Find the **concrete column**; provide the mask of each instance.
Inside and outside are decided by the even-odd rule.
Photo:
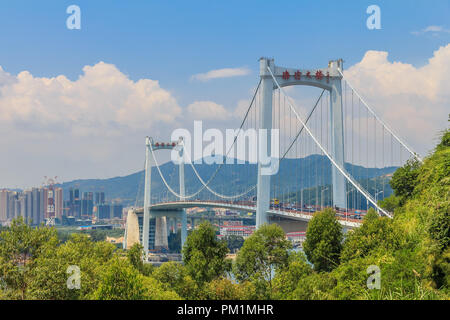
[[[168,242],[167,225],[167,221],[165,216],[158,216],[160,217],[156,217],[155,226],[155,249],[159,250],[164,249],[168,249]]]
[[[185,189],[184,168],[184,146],[180,151],[179,155],[181,160],[179,166],[179,174],[180,194],[181,196],[185,196]],[[187,235],[187,217],[186,210],[182,208],[181,215],[181,247],[182,249],[186,241]],[[180,198],[181,202],[182,201],[186,199]]]
[[[150,216],[151,194],[151,148],[151,142],[149,137],[146,137],[146,143],[145,166],[145,179],[144,202],[143,226],[142,233],[142,243],[144,250],[144,255],[145,259],[147,258],[149,246],[148,241],[149,243],[149,222]]]
[[[330,110],[331,128],[330,132],[331,136],[331,155],[338,165],[342,168],[344,168],[344,134],[343,115],[342,92],[341,79],[336,79],[331,82],[330,103]],[[347,208],[346,193],[346,184],[345,177],[332,165],[333,202],[333,205],[342,208]],[[342,60],[330,61],[330,68],[335,69],[340,68],[342,71]]]
[[[268,65],[274,71],[274,60],[272,59],[260,58],[260,70],[261,84],[260,88],[261,92],[261,103],[259,113],[260,120],[259,129],[267,129],[267,140],[262,142],[261,136],[258,137],[258,165],[257,188],[257,199],[256,222],[256,227],[258,228],[262,225],[268,222],[266,211],[270,209],[270,187],[271,175],[262,175],[262,170],[268,166],[261,163],[261,156],[262,148],[263,144],[266,144],[267,148],[267,154],[271,156],[271,140],[272,118],[272,96],[274,83],[272,78],[267,69]]]

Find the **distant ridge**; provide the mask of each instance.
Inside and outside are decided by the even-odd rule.
[[[144,182],[144,172],[140,171],[129,175],[103,179],[80,179],[62,183],[57,185],[64,189],[66,199],[70,188],[78,188],[82,192],[88,192],[105,191],[107,201],[115,200],[121,201],[126,205],[135,205],[138,190],[140,186],[138,204],[142,205]],[[325,177],[322,185],[331,184],[331,168],[329,160],[325,156],[313,155],[300,159],[285,159],[281,162],[279,173],[276,177],[277,181],[283,181],[283,189],[293,192],[301,188],[311,187],[316,176]],[[247,163],[239,165],[225,165],[211,183],[210,187],[221,193],[229,195],[243,192],[256,183],[256,164]],[[375,168],[366,168],[346,163],[346,170],[358,180],[378,177],[393,173],[397,167]],[[178,167],[170,161],[160,166],[161,170],[172,188],[178,191]],[[152,167],[152,195],[170,197],[170,193],[166,196],[167,191],[156,168]],[[199,189],[201,185],[190,166],[185,165],[185,174],[186,194],[192,193]],[[217,168],[218,164],[195,164],[196,168],[203,180],[208,181]],[[198,198],[205,197],[205,194],[200,194]]]

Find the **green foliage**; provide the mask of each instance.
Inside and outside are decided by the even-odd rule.
[[[143,257],[144,253],[142,244],[136,243],[127,251],[127,256],[128,260],[134,268],[135,268],[142,274],[146,276],[147,276],[151,275],[154,269],[153,265],[146,263],[143,262]]]
[[[245,240],[244,244],[238,254],[235,261],[234,270],[236,277],[239,281],[252,281],[259,295],[270,298],[273,273],[275,269],[287,267],[289,255],[288,251],[291,247],[291,243],[286,239],[283,230],[275,224],[261,226],[258,230]]]
[[[444,150],[450,147],[450,129],[446,129],[442,134],[441,142],[436,146],[436,152]],[[450,116],[449,114],[449,120],[448,120],[450,123]]]
[[[400,168],[395,171],[390,182],[391,187],[394,191],[395,196],[401,197],[403,201],[412,196],[414,189],[417,184],[417,180],[421,164],[418,160],[414,159],[410,159],[404,166]]]
[[[434,215],[432,215],[428,229],[431,239],[436,240],[442,250],[449,247],[450,241],[450,204],[448,201],[436,209]]]
[[[19,218],[12,221],[10,228],[0,234],[0,279],[2,279],[5,294],[9,297],[15,299],[26,299],[28,288],[32,280],[32,274],[36,266],[35,260],[44,252],[49,248],[54,249],[57,244],[57,235],[54,229],[45,227],[33,228],[26,224],[21,216]]]
[[[309,223],[306,234],[306,239],[303,245],[304,251],[309,261],[313,263],[315,271],[330,271],[338,265],[339,261],[339,257],[342,247],[342,241],[343,237],[342,232],[342,228],[336,218],[335,213],[332,209],[324,209],[326,210],[316,213]]]
[[[231,268],[231,261],[225,257],[229,251],[226,242],[217,240],[215,231],[211,224],[207,222],[203,222],[187,238],[186,242],[182,250],[183,254],[183,261],[189,274],[199,285],[225,275]]]
[[[230,279],[224,278],[218,278],[208,283],[204,290],[204,298],[210,300],[252,300],[257,299],[257,297],[254,285],[250,282],[246,281],[239,284],[233,283]]]
[[[328,273],[324,272],[325,273],[313,273],[307,277],[300,278],[298,284],[296,288],[291,295],[292,299],[299,300],[323,300],[334,299],[330,292],[336,285],[337,283],[336,279],[332,277],[332,275]]]
[[[96,242],[101,241],[105,241],[106,239],[106,231],[102,230],[101,230],[93,229],[95,230],[90,230],[86,233],[90,235],[91,240]]]
[[[160,267],[156,268],[152,275],[155,279],[162,283],[164,288],[167,290],[172,290],[177,293],[177,295],[185,299],[197,299],[201,297],[201,293],[200,292],[197,284],[188,273],[187,269],[181,264],[177,262],[172,261],[163,263]]]
[[[227,236],[225,240],[226,240],[228,248],[229,248],[230,252],[235,252],[236,250],[241,248],[244,243],[244,239],[242,236],[230,235],[232,236]]]
[[[287,268],[281,268],[277,271],[276,275],[273,280],[273,299],[294,299],[292,293],[297,287],[299,280],[312,274],[312,270],[311,266],[307,263],[305,255],[301,252],[291,252],[289,256],[289,263]]]
[[[375,210],[371,208],[365,217],[363,223],[360,227],[348,232],[341,255],[341,260],[346,263],[352,259],[364,257],[375,251],[384,251],[389,252],[398,248],[401,242],[401,234],[395,229],[393,220],[386,217],[379,217]]]
[[[383,199],[378,201],[378,203],[381,207],[389,212],[394,212],[396,208],[400,207],[401,205],[401,198],[396,196],[393,193],[392,195]]]
[[[56,248],[50,247],[41,254],[35,261],[36,266],[32,273],[32,280],[29,291],[30,297],[34,299],[50,299],[55,300],[78,299],[87,299],[91,297],[94,290],[98,287],[100,279],[99,275],[105,267],[106,264],[113,258],[115,249],[113,245],[105,242],[93,242],[85,235],[77,234],[72,236],[70,240]],[[80,285],[80,289],[69,289],[67,285],[67,281],[70,275],[67,273],[69,266],[77,266],[81,272]]]
[[[142,277],[142,282],[144,289],[144,299],[149,300],[181,300],[180,296],[176,292],[172,290],[167,290],[165,285],[152,277]]]
[[[94,299],[103,300],[140,300],[146,298],[144,285],[142,280],[143,278],[136,269],[133,268],[131,264],[127,260],[116,257],[110,260],[101,275],[101,280],[98,289],[94,292],[93,297]]]

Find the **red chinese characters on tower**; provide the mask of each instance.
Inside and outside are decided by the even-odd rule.
[[[317,70],[319,71],[316,71],[315,76],[316,80],[320,80],[318,81],[322,80],[323,76],[324,76],[322,71],[321,70]]]
[[[289,80],[290,76],[289,72],[287,70],[283,72],[282,77],[284,80]]]
[[[300,80],[301,78],[302,73],[300,71],[296,71],[294,75],[294,77],[296,80]]]
[[[306,76],[307,78],[311,78],[311,72],[309,71],[307,71]]]

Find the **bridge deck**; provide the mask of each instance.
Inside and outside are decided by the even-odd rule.
[[[256,206],[254,202],[250,201],[218,201],[196,200],[194,201],[178,201],[164,202],[151,205],[150,207],[152,211],[166,211],[197,207],[222,208],[246,212],[256,212]],[[317,210],[311,209],[291,208],[289,209],[281,207],[279,208],[272,208],[266,212],[272,216],[277,216],[289,219],[307,221],[311,219]],[[355,219],[348,217],[352,214],[356,212],[346,211],[348,212],[339,211],[336,215],[341,225],[348,227],[359,227],[362,222],[362,219]],[[143,208],[136,208],[136,213],[143,213]]]

